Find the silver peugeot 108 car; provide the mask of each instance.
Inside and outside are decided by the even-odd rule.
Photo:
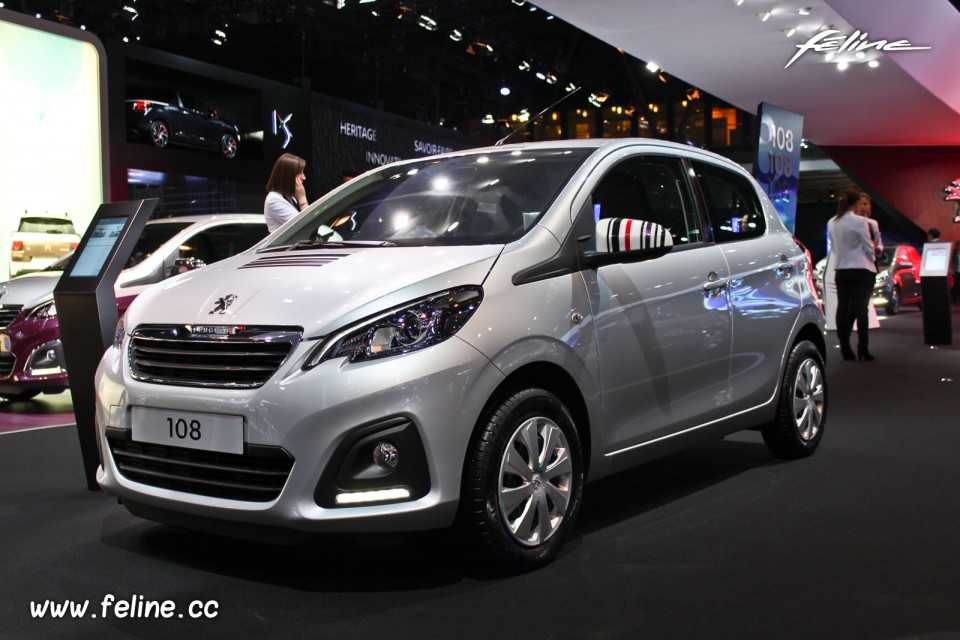
[[[826,415],[824,317],[813,290],[809,255],[789,233],[757,183],[738,165],[707,151],[653,140],[596,140],[507,145],[390,164],[342,185],[249,251],[152,287],[131,305],[97,371],[100,486],[137,515],[158,521],[239,535],[422,530],[457,525],[472,556],[504,571],[525,571],[549,563],[574,525],[585,483],[701,441],[756,427],[775,456],[796,458],[812,454],[822,438]]]

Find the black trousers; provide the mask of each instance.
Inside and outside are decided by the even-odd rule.
[[[856,321],[858,330],[858,342],[860,351],[867,351],[869,344],[869,311],[868,307],[875,282],[876,273],[866,269],[839,269],[834,272],[837,289],[837,308],[836,315],[837,335],[842,347],[849,349],[850,338],[854,321]]]

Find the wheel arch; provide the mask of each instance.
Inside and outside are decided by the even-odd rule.
[[[526,364],[513,371],[493,390],[484,406],[473,429],[468,447],[464,453],[463,474],[467,469],[467,460],[484,423],[499,404],[512,394],[526,388],[541,388],[557,396],[571,412],[576,426],[580,443],[584,476],[588,478],[592,451],[591,440],[591,428],[586,401],[581,390],[571,375],[560,366],[553,363],[540,361]]]

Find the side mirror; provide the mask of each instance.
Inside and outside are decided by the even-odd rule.
[[[204,261],[197,258],[179,258],[175,260],[175,267],[174,272],[178,274],[182,273],[206,266]]]
[[[611,218],[598,221],[595,227],[595,250],[584,252],[583,257],[588,266],[602,266],[608,264],[636,262],[658,258],[672,250],[673,246],[673,239],[671,234],[666,228],[659,224],[641,220],[624,218]]]

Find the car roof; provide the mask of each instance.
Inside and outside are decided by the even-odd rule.
[[[262,213],[227,213],[223,214],[192,215],[167,217],[148,221],[147,225],[167,223],[186,223],[193,225],[198,223],[217,222],[242,222],[255,223],[259,222],[265,224],[265,219]]]

